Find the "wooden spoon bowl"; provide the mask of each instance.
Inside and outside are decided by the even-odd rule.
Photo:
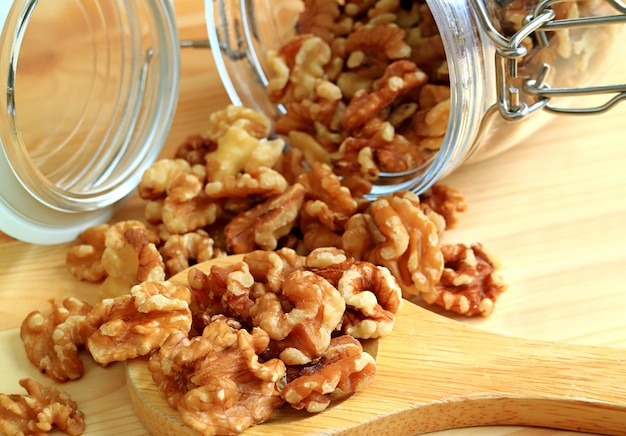
[[[377,360],[377,373],[374,382],[364,390],[332,405],[323,413],[313,414],[284,407],[275,413],[270,420],[247,430],[245,435],[312,435],[316,434],[369,435],[412,435],[439,430],[482,425],[525,425],[613,435],[626,435],[626,350],[545,342],[509,337],[479,330],[436,314],[405,301],[398,313],[393,333],[369,345]],[[127,381],[133,405],[141,421],[154,436],[196,434],[182,423],[177,412],[169,407],[159,393],[143,360],[128,362]],[[226,264],[241,260],[241,255],[212,260],[195,266],[207,272],[213,264]],[[182,272],[169,280],[178,284],[187,284],[187,272]]]

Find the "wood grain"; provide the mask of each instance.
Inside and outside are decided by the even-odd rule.
[[[479,329],[527,339],[626,348],[626,176],[626,104],[622,103],[607,114],[588,117],[556,117],[525,144],[487,161],[463,167],[443,181],[463,191],[470,205],[457,228],[446,233],[446,240],[464,242],[479,241],[500,258],[503,275],[511,287],[500,299],[493,315],[487,319],[458,320]],[[29,311],[42,308],[49,299],[73,295],[94,302],[97,297],[97,286],[75,281],[64,266],[68,245],[46,246],[25,244],[0,233],[0,331],[10,330],[1,340],[10,342],[17,337],[14,332]],[[170,158],[175,147],[187,136],[204,130],[208,114],[228,103],[207,50],[185,49],[182,53],[182,78],[178,110],[162,156]],[[146,435],[137,419],[116,411],[131,409],[129,396],[94,402],[92,420],[108,419],[110,424],[136,419],[133,425],[115,427],[116,431],[106,431],[106,427],[89,425],[88,434]],[[202,1],[175,0],[181,39],[201,39],[206,36]],[[437,436],[480,435],[552,436],[572,434],[567,432],[516,426],[483,426],[472,429],[438,431]],[[9,353],[0,354],[0,392],[18,392],[17,379],[21,371],[30,371],[19,354],[19,346],[12,344]],[[143,216],[143,203],[135,197],[115,219],[136,218]],[[626,56],[617,56],[611,75],[615,82],[623,83],[626,76]],[[88,377],[66,387],[82,392],[90,390]],[[122,372],[109,372],[111,383],[123,382]],[[6,372],[7,366],[20,371]]]

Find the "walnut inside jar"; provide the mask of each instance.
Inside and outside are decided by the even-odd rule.
[[[447,127],[449,114],[449,82],[444,48],[430,11],[423,0],[408,2],[382,0],[363,2],[337,2],[333,0],[310,0],[304,2],[304,10],[298,17],[295,36],[278,49],[267,54],[273,75],[267,85],[271,102],[284,104],[286,111],[276,122],[276,132],[285,136],[292,147],[300,149],[309,165],[319,162],[332,165],[335,173],[345,175],[357,174],[370,180],[376,180],[380,172],[399,172],[417,168],[440,148]]]

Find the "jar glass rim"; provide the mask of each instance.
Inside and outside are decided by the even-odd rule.
[[[172,3],[166,0],[95,2],[86,6],[70,0],[47,5],[54,8],[66,6],[84,26],[85,45],[78,46],[77,61],[64,63],[67,52],[50,47],[42,61],[49,60],[60,69],[51,72],[29,71],[28,58],[32,53],[24,52],[25,39],[38,32],[28,32],[29,25],[38,30],[45,17],[38,18],[39,11],[56,13],[37,0],[12,0],[0,8],[0,22],[3,26],[0,42],[0,80],[6,83],[7,95],[0,98],[0,135],[3,184],[0,193],[0,229],[18,239],[53,243],[71,239],[95,221],[111,216],[135,189],[145,169],[156,159],[168,134],[176,107],[180,72],[179,45]],[[50,90],[51,97],[38,103],[35,96],[26,96],[34,76],[33,94],[37,88]],[[51,134],[44,138],[34,136],[34,131],[53,131],[56,127],[61,133],[58,138]],[[88,80],[87,95],[82,95],[73,81]],[[48,107],[38,129],[36,116],[31,115],[41,107]],[[67,127],[56,121],[62,114],[70,121]],[[74,40],[61,48],[76,49],[78,43]],[[62,107],[67,90],[74,94],[67,97],[67,108]],[[54,90],[58,76],[65,80]],[[58,112],[51,103],[59,106]]]

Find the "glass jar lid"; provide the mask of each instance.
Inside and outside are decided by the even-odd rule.
[[[39,243],[58,243],[73,239],[86,227],[108,220],[134,191],[144,171],[156,158],[168,134],[176,107],[180,71],[179,46],[172,4],[167,1],[108,0],[87,2],[76,0],[13,0],[0,5],[0,81],[6,84],[6,95],[0,99],[0,230],[18,239]]]

